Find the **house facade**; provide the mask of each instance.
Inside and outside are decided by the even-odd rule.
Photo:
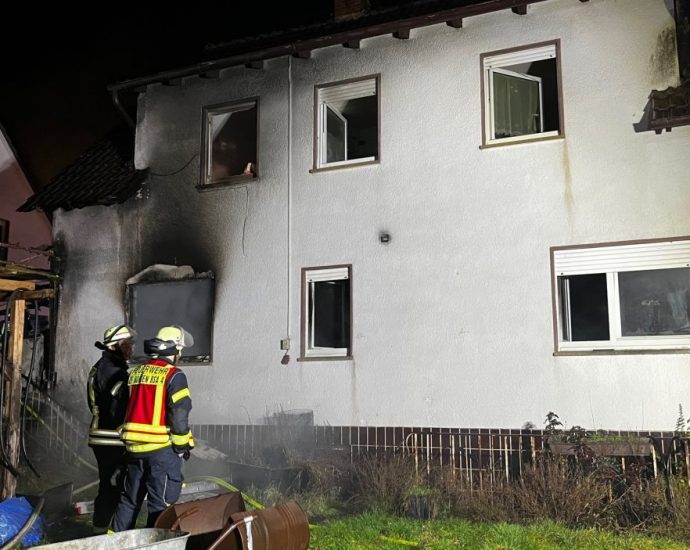
[[[309,410],[316,424],[363,426],[446,426],[517,428],[529,422],[539,427],[550,410],[571,425],[624,430],[672,430],[681,404],[690,408],[690,220],[690,126],[663,133],[634,131],[650,91],[678,84],[674,18],[663,1],[549,0],[529,5],[527,11],[506,9],[366,38],[312,50],[309,56],[296,52],[167,81],[148,83],[139,95],[134,164],[149,173],[140,192],[122,204],[55,211],[54,236],[64,249],[65,274],[59,315],[56,358],[63,401],[80,402],[89,368],[98,355],[92,346],[105,328],[132,314],[127,280],[151,265],[190,266],[195,273],[213,274],[212,307],[207,310],[209,349],[184,366],[194,398],[193,421],[202,424],[251,424],[282,411]]]

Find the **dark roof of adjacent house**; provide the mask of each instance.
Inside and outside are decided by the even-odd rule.
[[[71,164],[53,178],[45,188],[31,196],[17,211],[26,212],[36,209],[51,212],[59,208],[67,210],[96,205],[111,205],[124,202],[138,191],[146,177],[148,171],[135,169],[133,163],[133,138],[130,129],[119,129],[110,133],[107,137],[93,145]]]

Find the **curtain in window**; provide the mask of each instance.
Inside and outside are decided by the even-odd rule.
[[[502,138],[532,134],[540,132],[539,119],[539,82],[518,77],[494,72],[493,77],[494,101],[494,124],[495,138]]]

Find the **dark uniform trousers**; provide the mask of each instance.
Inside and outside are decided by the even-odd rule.
[[[122,479],[124,474],[123,467],[126,452],[124,446],[94,445],[92,449],[98,465],[99,481],[99,490],[94,502],[93,526],[100,528],[107,528],[116,509],[122,488]]]
[[[183,481],[182,468],[183,459],[174,452],[171,447],[167,447],[147,454],[147,457],[139,458],[133,453],[129,453],[127,461],[127,472],[124,485],[124,492],[116,511],[113,521],[113,530],[117,532],[134,528],[144,497],[148,493],[147,508],[148,512],[147,527],[152,527],[160,514],[166,507],[175,503],[180,495]]]

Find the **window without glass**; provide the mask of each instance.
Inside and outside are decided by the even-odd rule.
[[[498,51],[482,55],[483,87],[483,145],[508,143],[538,138],[557,137],[563,135],[563,130],[560,87],[559,42],[556,41],[522,48]]]
[[[10,224],[9,220],[0,219],[0,243],[9,243],[9,232]],[[8,247],[0,247],[0,260],[6,261],[8,256]]]
[[[160,328],[167,325],[179,324],[193,336],[194,342],[193,346],[182,349],[180,361],[191,363],[207,363],[211,362],[212,352],[215,282],[212,272],[207,272],[194,278],[184,279],[143,281],[127,285],[127,323],[137,331],[139,337],[135,343],[134,350],[135,359],[145,361],[143,344],[146,339],[153,338]]]
[[[373,161],[378,159],[379,125],[379,76],[316,87],[315,152],[315,168],[333,167]]]
[[[205,185],[235,182],[256,176],[258,171],[258,98],[215,106],[205,107],[203,111],[203,154],[201,186]]]
[[[324,268],[306,268],[302,270],[302,327],[301,354],[302,358],[321,357],[351,357],[351,266],[338,266]]]
[[[555,280],[558,330],[557,350],[610,349],[632,350],[637,349],[690,349],[690,240],[681,239],[666,241],[648,241],[640,243],[592,247],[552,248]]]

